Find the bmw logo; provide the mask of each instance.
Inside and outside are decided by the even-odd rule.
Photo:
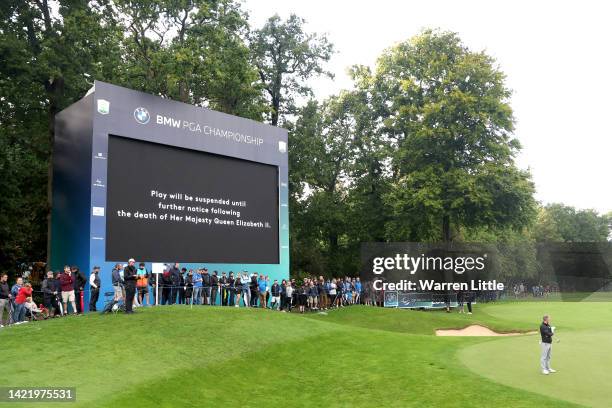
[[[150,119],[150,115],[147,109],[142,107],[139,107],[135,109],[134,113],[134,117],[137,122],[141,124],[146,124],[148,123]]]

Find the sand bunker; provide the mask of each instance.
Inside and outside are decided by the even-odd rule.
[[[518,332],[500,333],[496,332],[486,327],[479,325],[471,325],[467,327],[462,329],[440,329],[436,330],[436,335],[439,336],[513,336],[538,333],[534,331],[521,333],[522,332]]]

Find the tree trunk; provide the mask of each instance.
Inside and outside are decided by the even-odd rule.
[[[46,257],[47,267],[50,268],[51,240],[51,219],[53,200],[53,168],[55,125],[55,116],[60,110],[61,99],[64,92],[64,80],[61,76],[50,80],[45,83],[45,87],[49,98],[48,117],[48,144],[49,142],[48,169],[47,198],[47,250]]]
[[[450,242],[451,240],[450,215],[445,215],[443,216],[442,225],[442,238],[444,242]]]
[[[273,126],[277,126],[279,117],[280,98],[276,97],[275,96],[272,100],[272,110],[271,125]]]

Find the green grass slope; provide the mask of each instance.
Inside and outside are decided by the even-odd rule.
[[[577,406],[554,395],[517,387],[467,367],[459,353],[463,348],[500,341],[483,338],[439,338],[432,335],[436,328],[464,327],[474,321],[498,330],[530,330],[534,328],[531,312],[507,314],[489,306],[479,306],[473,316],[432,312],[421,312],[355,307],[330,312],[326,315],[301,315],[246,309],[172,306],[144,310],[134,315],[91,315],[28,324],[0,330],[0,343],[4,360],[0,374],[0,386],[73,386],[77,388],[77,403],[53,404],[54,407],[149,407],[202,406],[206,407],[309,406],[472,407],[490,406],[535,407],[562,407]],[[12,406],[46,406],[29,403]]]

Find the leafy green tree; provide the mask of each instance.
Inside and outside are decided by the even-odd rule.
[[[550,211],[545,208],[539,207],[536,221],[532,229],[534,237],[537,242],[562,242],[563,238],[560,232],[556,221]]]
[[[300,96],[311,96],[312,92],[306,81],[315,75],[332,75],[325,71],[322,64],[330,59],[333,51],[333,47],[326,37],[315,33],[308,33],[304,31],[304,19],[292,14],[285,22],[277,15],[272,16],[262,28],[253,32],[250,41],[253,63],[257,69],[259,77],[269,101],[270,111],[270,121],[272,125],[276,126],[283,114],[295,112],[295,97]]]
[[[0,125],[0,170],[3,179],[0,204],[2,223],[0,238],[2,244],[0,264],[13,266],[17,260],[40,260],[46,258],[47,220],[51,206],[52,167],[55,114],[80,97],[91,87],[94,78],[109,78],[119,61],[119,33],[110,19],[106,1],[88,1],[8,0],[0,3]],[[104,19],[108,24],[101,24]]]
[[[509,227],[520,228],[529,224],[535,215],[534,189],[529,173],[516,168],[514,158],[520,148],[519,142],[512,136],[513,126],[512,111],[509,104],[510,91],[505,86],[503,73],[496,67],[493,59],[484,53],[470,51],[454,33],[427,30],[408,41],[399,44],[384,52],[371,79],[373,93],[378,93],[380,118],[384,136],[394,148],[390,167],[393,177],[391,191],[388,196],[389,205],[394,208],[397,222],[393,230],[412,240],[452,240],[452,232],[462,226],[471,227],[486,225],[499,228]]]
[[[535,230],[539,233],[547,230],[556,229],[557,233],[551,238],[546,236],[536,235],[537,239],[541,241],[574,242],[603,242],[607,241],[609,233],[609,218],[605,215],[599,215],[595,210],[577,210],[573,207],[556,203],[545,206],[541,210],[543,216],[539,218]]]
[[[123,66],[122,81],[127,86],[181,101],[259,120],[263,114],[261,90],[256,83],[258,79],[257,71],[249,64],[250,52],[243,39],[248,34],[248,24],[239,4],[231,0],[190,0],[177,2],[169,0],[118,0],[114,2],[125,33],[124,48],[126,62]]]

